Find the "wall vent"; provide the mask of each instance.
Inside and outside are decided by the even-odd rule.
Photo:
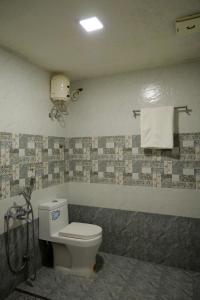
[[[200,13],[199,13],[179,18],[176,19],[176,32],[179,34],[188,34],[196,32],[200,32]]]

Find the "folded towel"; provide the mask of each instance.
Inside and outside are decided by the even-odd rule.
[[[174,106],[168,106],[164,107],[148,108],[141,109],[141,148],[154,148],[173,149],[173,136],[174,114]]]

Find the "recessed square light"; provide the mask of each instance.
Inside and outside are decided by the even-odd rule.
[[[88,32],[89,32],[102,29],[103,27],[103,25],[97,17],[93,17],[79,21],[80,25]]]

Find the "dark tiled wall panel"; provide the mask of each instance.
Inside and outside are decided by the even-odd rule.
[[[101,248],[102,251],[109,253],[136,258],[143,260],[161,264],[165,264],[170,266],[183,268],[196,271],[200,271],[200,219],[187,218],[137,212],[126,211],[115,209],[100,208],[75,205],[70,205],[69,210],[70,222],[74,221],[88,223],[97,224],[103,228],[103,242]]]
[[[0,299],[4,299],[20,282],[24,281],[27,277],[27,269],[17,274],[13,274],[10,270],[8,265],[6,253],[6,244],[5,233],[0,236]],[[10,255],[12,266],[16,267],[20,265],[22,261],[21,260],[23,256],[26,252],[26,226],[20,226],[10,231]],[[36,256],[36,260],[37,268],[41,268],[41,255],[39,246],[38,233],[38,218],[35,221],[35,234]],[[32,237],[30,234],[30,246],[32,242]],[[30,253],[33,255],[33,252]],[[31,226],[30,231],[31,233]]]
[[[174,134],[174,146],[173,150],[144,149],[140,147],[140,135],[126,136],[88,137],[78,138],[69,138],[69,154],[68,158],[69,170],[69,177],[70,181],[79,181],[91,183],[101,183],[127,185],[135,185],[155,187],[200,189],[200,133],[192,134]]]

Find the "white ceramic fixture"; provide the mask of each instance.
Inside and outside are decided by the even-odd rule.
[[[96,261],[96,255],[102,241],[102,228],[99,226],[91,224],[73,222],[69,224],[68,213],[68,205],[66,199],[55,199],[55,200],[39,205],[39,238],[43,240],[52,242],[54,258],[54,268],[58,268],[71,273],[85,276],[89,276],[93,274]]]

